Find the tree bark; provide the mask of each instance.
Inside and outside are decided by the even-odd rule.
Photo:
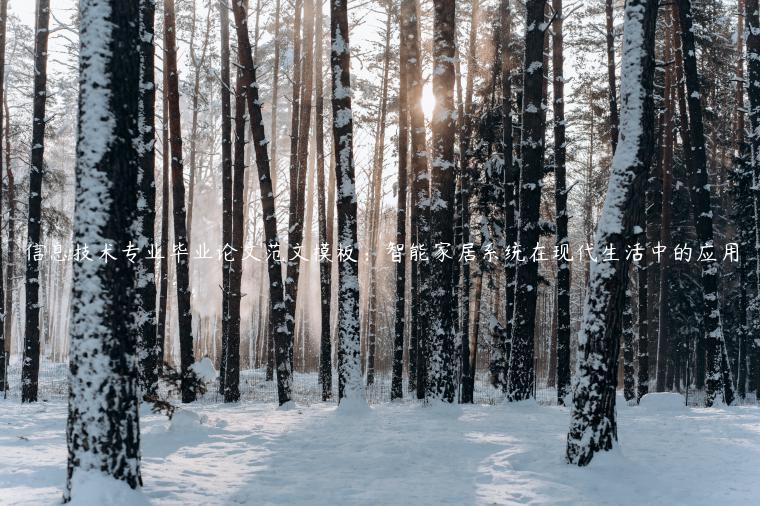
[[[281,406],[291,400],[291,368],[288,353],[288,344],[290,340],[287,331],[285,303],[280,263],[277,256],[280,246],[277,229],[275,199],[273,191],[267,147],[267,141],[262,120],[262,113],[256,78],[256,70],[253,63],[251,46],[247,28],[246,7],[240,2],[235,2],[233,8],[238,44],[238,52],[242,75],[242,89],[246,89],[246,101],[250,119],[250,125],[253,132],[253,143],[259,180],[265,237],[269,249],[267,257],[267,268],[270,286],[270,319],[275,339],[275,351],[278,389],[278,401]]]
[[[328,234],[325,195],[324,113],[324,87],[322,71],[323,47],[323,16],[321,8],[316,8],[315,13],[315,44],[316,48],[314,68],[315,86],[315,137],[316,151],[318,223],[320,248],[326,248],[329,252],[332,239]],[[331,262],[324,260],[319,264],[321,307],[320,360],[319,379],[322,386],[322,400],[326,401],[332,398],[331,336],[330,320],[331,312],[331,293],[332,289]]]
[[[155,239],[155,99],[156,91],[154,71],[154,59],[155,49],[154,40],[155,0],[140,0],[140,95],[138,125],[140,136],[138,140],[139,171],[138,176],[139,193],[138,220],[140,227],[139,239],[137,245],[141,253],[137,276],[137,284],[140,306],[137,322],[140,330],[139,348],[140,368],[140,380],[143,396],[152,397],[157,394],[160,364],[159,360],[160,356],[157,339],[155,260],[144,253],[154,247]]]
[[[555,15],[553,23],[553,62],[554,128],[554,158],[556,221],[556,245],[560,252],[566,248],[569,255],[559,255],[557,261],[556,301],[557,307],[557,388],[558,402],[564,405],[564,399],[570,389],[570,289],[571,279],[568,228],[566,171],[566,141],[564,108],[563,33],[562,0],[553,0]]]
[[[175,12],[174,0],[165,0],[164,9],[164,35],[166,50],[166,59],[170,132],[172,193],[174,238],[173,255],[175,256],[177,291],[176,289],[179,331],[182,403],[194,402],[196,394],[192,387],[194,373],[190,368],[194,362],[192,317],[189,266],[189,256],[185,202],[184,171],[182,144],[177,60]]]
[[[681,32],[691,139],[690,191],[694,208],[695,226],[701,250],[713,250],[713,224],[708,177],[699,79],[690,0],[678,0],[678,10]],[[734,399],[733,381],[726,361],[721,359],[725,352],[725,343],[723,333],[718,289],[719,265],[713,254],[713,259],[701,262],[702,270],[703,299],[707,352],[707,372],[705,402],[708,407],[712,405],[716,396],[722,393],[723,401],[730,406]]]
[[[640,196],[654,152],[654,108],[653,99],[654,43],[657,12],[657,2],[650,0],[628,0],[625,11],[621,120],[622,128],[611,172],[607,195],[596,233],[594,252],[599,260],[605,247],[610,246],[621,253],[635,234],[640,219],[636,199]],[[581,466],[588,465],[596,452],[610,450],[617,438],[615,404],[619,350],[619,336],[621,332],[625,293],[628,282],[628,262],[622,254],[619,261],[611,262],[592,262],[584,314],[579,335],[578,364],[579,379],[575,385],[570,428],[568,435],[566,455],[568,462]]]
[[[544,75],[545,1],[529,0],[526,4],[527,13],[526,24],[523,93],[522,162],[519,192],[519,220],[518,241],[520,249],[525,255],[530,255],[538,244],[539,236],[539,213],[544,165],[545,106],[543,97]],[[516,264],[514,323],[509,365],[508,399],[513,402],[533,397],[534,367],[533,361],[534,347],[534,334],[538,280],[538,262],[529,261]]]
[[[169,280],[169,235],[170,213],[170,152],[168,106],[168,83],[166,67],[166,59],[164,56],[162,102],[163,123],[162,128],[162,191],[161,206],[160,283],[157,332],[158,336],[158,366],[160,375],[164,363],[167,334],[168,290]]]
[[[98,472],[136,488],[141,485],[138,380],[137,334],[134,325],[134,316],[139,309],[136,286],[138,271],[123,254],[113,260],[73,262],[73,273],[69,408],[67,429],[68,459],[65,501],[72,499],[75,474],[81,472]],[[133,21],[138,18],[138,3],[110,0],[84,0],[80,6],[80,48],[79,127],[77,149],[74,239],[79,244],[111,244],[120,249],[127,245],[138,219],[139,166],[137,149],[140,76],[140,26]]]
[[[353,148],[353,123],[351,102],[350,57],[347,0],[331,0],[331,51],[333,130],[333,150],[336,160],[338,227],[338,246],[350,257],[339,263],[338,322],[339,329],[338,344],[339,402],[365,402],[362,382],[360,350],[358,265],[356,261],[359,257],[359,247],[357,235],[357,213]]]
[[[608,92],[610,132],[610,138],[613,156],[616,150],[618,140],[619,120],[619,115],[617,103],[616,68],[615,60],[614,19],[614,0],[605,0],[606,37],[607,63],[608,85]]]
[[[407,48],[404,42],[403,32],[399,33],[399,82],[398,101],[399,105],[398,132],[398,184],[396,219],[396,244],[406,245],[406,238],[408,162],[409,154],[409,123],[408,78],[404,66],[408,57]],[[404,255],[396,267],[395,308],[391,400],[403,398],[403,367],[405,320],[406,288],[406,263],[405,259],[408,255],[408,248],[404,245]]]
[[[40,304],[39,295],[40,277],[39,260],[34,253],[34,248],[41,245],[41,220],[42,182],[45,169],[44,155],[46,114],[47,54],[49,27],[49,0],[38,0],[37,5],[35,31],[32,142],[30,163],[27,237],[27,248],[31,248],[26,264],[26,309],[22,375],[22,402],[37,402],[40,353]]]
[[[5,291],[10,292],[11,288],[10,283],[4,286],[5,279],[0,279],[0,300],[3,305],[0,309],[0,392],[6,391],[8,387],[6,365],[9,359],[9,354],[6,353],[6,341],[11,339],[10,333],[5,333],[5,320],[8,315],[10,304],[7,303],[7,299]],[[2,107],[5,102],[4,91],[5,56],[6,31],[7,13],[7,6],[8,0],[0,0],[0,178],[2,174],[2,168],[4,160],[3,155],[3,127],[4,123],[3,119],[4,107]],[[0,278],[2,278],[3,273],[2,258],[2,246],[0,243]],[[0,228],[2,228],[2,199],[0,196]],[[9,178],[8,194],[10,198],[11,193],[10,184],[11,182]],[[5,168],[10,175],[10,166]],[[11,233],[9,227],[9,249]],[[10,269],[10,265],[6,265],[6,269]],[[9,208],[11,202],[9,197]]]

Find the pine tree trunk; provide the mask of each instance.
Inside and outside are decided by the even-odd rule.
[[[751,328],[754,346],[755,368],[760,369],[760,345],[758,345],[758,332],[760,316],[760,253],[760,188],[760,132],[760,87],[760,6],[758,0],[746,0],[745,11],[747,58],[747,94],[749,101],[750,134],[748,138],[751,156],[750,163],[752,175],[752,196],[754,212],[755,234],[753,238],[753,245],[755,256],[754,274],[755,288],[756,292],[751,305]],[[757,384],[756,394],[760,392],[760,372],[755,372]]]
[[[227,359],[227,349],[230,337],[230,275],[232,267],[232,260],[230,248],[232,244],[232,186],[233,182],[232,165],[232,157],[231,92],[229,30],[229,5],[227,0],[221,0],[219,3],[221,28],[220,32],[221,42],[221,66],[220,70],[221,90],[221,147],[222,169],[222,249],[224,253],[222,257],[222,344],[219,374],[219,392],[224,396],[226,375],[225,370]]]
[[[451,255],[451,247],[454,243],[454,206],[455,172],[454,143],[456,130],[454,102],[455,58],[455,5],[453,0],[434,0],[433,65],[436,70],[433,74],[433,91],[436,98],[436,103],[431,122],[432,139],[431,188],[430,219],[432,256],[439,245]],[[438,399],[450,403],[455,400],[456,389],[455,380],[456,375],[454,355],[456,333],[453,326],[454,300],[453,258],[434,259],[431,255],[430,267],[432,279],[436,279],[436,287],[430,292],[430,327],[429,331],[430,351],[429,379],[426,390],[426,399]]]
[[[322,71],[323,47],[323,13],[318,7],[315,11],[315,43],[316,47],[315,56],[315,138],[316,150],[318,223],[320,248],[330,249],[332,237],[328,235],[328,230],[326,213],[325,190],[324,117],[324,87]],[[332,288],[331,263],[325,259],[319,264],[321,308],[320,360],[319,379],[322,386],[322,400],[326,401],[332,398],[331,334],[330,322],[331,308],[331,294]]]
[[[696,59],[691,0],[679,0],[678,5],[680,28],[683,48],[684,71],[686,80],[687,100],[691,141],[690,191],[694,208],[695,226],[701,249],[713,252],[712,260],[701,262],[704,312],[707,353],[707,372],[705,402],[708,407],[712,405],[716,396],[722,393],[723,401],[730,405],[734,398],[733,381],[727,366],[722,359],[725,347],[722,325],[718,288],[719,268],[713,249],[713,223],[707,169],[699,78]]]
[[[295,0],[292,34],[292,54],[293,68],[292,87],[289,167],[289,182],[288,243],[286,265],[285,288],[287,315],[288,335],[290,340],[288,351],[291,367],[294,371],[293,357],[294,339],[296,335],[296,316],[298,280],[291,277],[299,268],[299,261],[295,256],[294,246],[301,247],[303,214],[298,214],[298,205],[303,193],[301,189],[301,181],[306,179],[300,171],[298,144],[301,139],[299,128],[303,87],[301,74],[303,61],[301,56],[302,40],[302,20],[303,0]],[[305,47],[311,45],[304,42]]]
[[[346,0],[331,0],[331,57],[332,79],[333,143],[336,160],[338,227],[338,245],[349,257],[339,263],[338,308],[338,345],[339,401],[363,402],[364,396],[361,373],[359,314],[359,298],[358,269],[359,247],[357,233],[357,213],[353,148],[353,124],[351,102],[350,58],[348,17]]]
[[[8,389],[6,365],[10,357],[6,353],[6,346],[5,341],[11,339],[11,334],[5,332],[6,328],[5,321],[8,316],[10,305],[7,301],[6,291],[11,292],[11,285],[4,286],[2,259],[2,246],[0,243],[0,300],[3,305],[0,309],[0,394]],[[8,0],[0,0],[0,178],[2,174],[2,168],[4,160],[3,155],[3,124],[4,126],[3,116],[4,108],[2,107],[5,102],[4,91],[5,55],[7,9]],[[0,196],[0,228],[2,228],[2,199]],[[10,195],[11,191],[10,184],[10,179],[8,183],[9,207],[11,206]],[[10,175],[10,166],[5,168]],[[6,269],[11,269],[10,265],[6,265]],[[9,239],[9,250],[11,244]],[[9,238],[11,234],[9,229]]]
[[[597,228],[594,251],[595,257],[600,258],[605,247],[610,246],[620,253],[633,237],[640,219],[637,210],[641,207],[638,202],[654,152],[654,110],[653,99],[654,43],[657,12],[657,3],[650,0],[628,0],[625,11],[625,16],[622,66],[623,70],[620,139],[613,162],[606,199]],[[567,441],[567,461],[581,466],[588,465],[596,452],[610,450],[617,437],[615,414],[615,401],[617,381],[617,369],[625,293],[627,289],[629,263],[622,254],[619,261],[591,263],[589,286],[578,342],[578,380],[575,385],[570,428]]]
[[[665,105],[664,118],[664,137],[662,159],[662,184],[660,232],[659,243],[666,248],[666,252],[671,251],[672,191],[672,182],[674,139],[674,106],[672,81],[673,77],[672,65],[665,69],[664,87],[663,96]],[[657,391],[664,391],[666,387],[665,383],[667,378],[666,371],[667,365],[674,357],[668,357],[671,347],[669,332],[669,293],[670,255],[666,254],[661,257],[660,263],[659,288],[658,346],[657,359]],[[666,29],[664,57],[665,61],[673,61],[673,35],[672,29]],[[673,26],[674,5],[668,11],[669,26]]]
[[[423,110],[421,105],[422,91],[422,79],[420,65],[420,50],[418,16],[418,8],[416,0],[402,0],[400,8],[400,30],[407,57],[402,67],[407,77],[409,94],[407,98],[410,108],[412,193],[411,198],[411,243],[428,247],[429,225],[427,211],[427,205],[429,189],[428,172],[428,161]],[[410,352],[409,389],[417,392],[417,398],[424,398],[427,375],[427,363],[424,343],[422,338],[425,334],[427,326],[427,304],[419,304],[429,296],[429,285],[425,262],[412,261],[411,299],[411,327],[409,344]]]
[[[195,400],[196,394],[192,387],[193,373],[190,368],[194,362],[192,317],[189,266],[189,254],[186,221],[183,153],[182,149],[181,124],[177,62],[175,11],[174,0],[165,0],[164,37],[165,41],[168,77],[168,94],[171,154],[171,169],[174,239],[173,255],[175,256],[179,331],[182,402],[189,403]]]
[[[47,54],[49,26],[49,0],[38,0],[37,5],[35,31],[32,142],[30,163],[27,237],[27,246],[32,253],[27,256],[26,269],[26,305],[25,328],[22,373],[22,402],[37,402],[40,353],[40,318],[39,281],[40,277],[39,260],[34,253],[34,249],[41,244],[41,220],[42,182],[45,169],[44,154],[46,115]]]
[[[5,342],[4,347],[0,348],[0,360],[3,355],[9,359],[10,355],[10,347],[12,340],[12,331],[14,312],[14,279],[16,267],[15,261],[16,247],[15,235],[16,217],[15,219],[16,207],[14,172],[11,165],[10,126],[10,114],[6,95],[3,99],[5,138],[5,164],[7,180],[8,219],[7,228],[8,232],[7,243],[7,261],[5,271],[5,293],[4,330]],[[5,386],[7,388],[7,369],[4,376]],[[1,123],[0,128],[4,128]]]
[[[138,218],[141,230],[137,246],[144,256],[138,270],[137,287],[141,305],[139,318],[140,324],[139,356],[141,364],[140,371],[140,382],[144,396],[152,397],[157,394],[160,363],[159,347],[157,343],[155,260],[146,256],[155,243],[155,219],[156,215],[155,200],[155,98],[156,92],[154,72],[154,36],[155,0],[140,0],[140,96],[138,124],[140,135],[138,143],[138,152],[140,169],[138,180],[140,191],[139,196],[141,204],[138,208]]]
[[[396,219],[396,244],[406,245],[406,240],[408,163],[409,155],[409,88],[408,77],[404,67],[408,58],[407,53],[408,48],[404,43],[403,32],[400,31],[399,50],[399,78],[398,105],[399,109],[398,128],[398,184]],[[403,367],[406,293],[406,259],[409,253],[405,246],[403,258],[396,266],[395,306],[391,400],[403,398]]]
[[[523,94],[522,161],[519,192],[519,217],[518,244],[524,255],[530,255],[538,244],[539,236],[539,211],[541,195],[541,185],[544,169],[544,153],[545,115],[543,91],[544,85],[544,54],[545,22],[544,1],[530,0],[526,3],[526,23]],[[538,280],[538,263],[530,261],[517,264],[515,286],[515,304],[513,330],[509,367],[508,399],[513,402],[533,397],[534,367],[533,362],[535,317]]]
[[[139,308],[136,286],[138,271],[124,255],[117,255],[116,260],[73,263],[73,273],[69,408],[67,431],[68,455],[67,483],[64,500],[76,499],[76,473],[97,472],[122,481],[132,488],[141,486],[140,458],[137,337],[133,318]],[[79,244],[112,244],[121,250],[129,242],[138,216],[139,166],[137,148],[140,75],[140,30],[138,24],[138,2],[84,0],[80,6],[80,105],[76,173],[76,206],[74,222],[74,240]]]
[[[502,81],[502,151],[505,176],[504,193],[504,209],[505,231],[504,246],[512,248],[517,242],[517,224],[519,172],[519,167],[515,162],[513,154],[512,97],[511,36],[512,14],[509,0],[501,0],[500,10],[502,37],[501,45],[502,51],[501,69]],[[506,340],[501,351],[504,365],[501,373],[500,384],[501,389],[506,392],[508,384],[508,371],[513,333],[514,300],[516,263],[511,257],[505,259],[505,300]]]
[[[553,23],[553,63],[554,129],[554,157],[556,220],[556,245],[560,252],[566,247],[568,255],[560,255],[557,261],[556,299],[557,309],[557,388],[558,402],[564,405],[564,399],[570,388],[570,286],[571,280],[568,226],[566,172],[566,147],[564,101],[564,92],[562,14],[562,0],[553,0],[555,15]]]
[[[242,75],[241,87],[245,92],[250,124],[253,131],[253,143],[259,180],[265,237],[268,246],[267,265],[270,287],[270,324],[273,330],[275,343],[274,350],[276,365],[279,404],[283,405],[291,400],[291,369],[288,348],[290,340],[287,332],[285,300],[280,263],[275,256],[280,247],[277,229],[275,199],[273,191],[267,147],[267,141],[262,120],[262,113],[256,78],[256,70],[253,63],[251,46],[247,28],[246,7],[240,2],[235,2],[233,8],[238,44],[238,52]]]
[[[170,154],[168,108],[168,84],[165,59],[164,64],[162,98],[163,123],[162,128],[162,190],[161,205],[160,284],[157,333],[158,339],[158,364],[159,374],[161,373],[164,361],[167,336],[168,289],[169,283],[169,235],[170,213]]]
[[[228,309],[229,321],[228,343],[223,358],[224,366],[224,402],[237,402],[240,397],[239,383],[240,379],[240,319],[243,244],[244,231],[243,210],[245,199],[245,145],[246,141],[245,96],[246,91],[243,87],[243,80],[240,70],[238,72],[235,93],[235,128],[234,159],[231,207],[231,259],[229,275],[229,305]]]

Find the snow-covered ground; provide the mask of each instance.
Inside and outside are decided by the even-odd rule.
[[[142,417],[142,433],[144,494],[152,504],[280,504],[371,505],[394,504],[603,504],[724,505],[760,503],[760,407],[751,406],[707,409],[685,408],[662,398],[638,407],[619,408],[619,450],[596,457],[588,469],[565,465],[563,455],[568,419],[567,409],[524,403],[518,405],[431,407],[408,403],[375,405],[364,414],[339,412],[334,405],[315,404],[283,411],[268,403],[216,404],[199,405],[178,413],[172,422],[152,413]],[[0,505],[52,504],[60,501],[65,473],[65,403],[59,401],[22,406],[16,401],[0,401]]]

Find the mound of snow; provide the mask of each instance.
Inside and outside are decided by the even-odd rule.
[[[88,506],[97,505],[120,506],[146,506],[151,504],[141,491],[131,489],[124,481],[118,480],[96,471],[78,471],[74,473],[72,484],[72,495],[71,506]]]
[[[190,429],[197,429],[207,421],[207,417],[198,415],[196,412],[184,409],[177,409],[171,419],[169,428],[171,431],[184,432]]]
[[[217,372],[214,367],[213,363],[208,357],[204,357],[199,361],[194,363],[190,368],[196,375],[199,378],[206,383],[213,382],[217,377]]]
[[[677,393],[664,392],[660,393],[649,393],[643,396],[640,401],[640,406],[641,406],[653,411],[679,411],[685,409],[685,400],[683,395]]]

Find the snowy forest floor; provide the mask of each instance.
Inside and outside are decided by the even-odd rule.
[[[178,412],[170,423],[164,416],[148,414],[141,417],[144,494],[152,504],[340,504],[361,505],[398,504],[667,504],[710,505],[756,504],[760,495],[760,406],[703,409],[656,403],[618,408],[620,448],[608,454],[598,455],[587,469],[567,465],[563,458],[569,416],[566,408],[537,405],[533,403],[432,407],[411,403],[379,404],[364,412],[343,412],[331,404],[316,404],[283,411],[268,403],[246,402],[234,405],[212,404],[191,406]],[[26,405],[0,399],[0,505],[54,504],[60,501],[65,475],[66,451],[65,434],[66,404],[62,401]]]

